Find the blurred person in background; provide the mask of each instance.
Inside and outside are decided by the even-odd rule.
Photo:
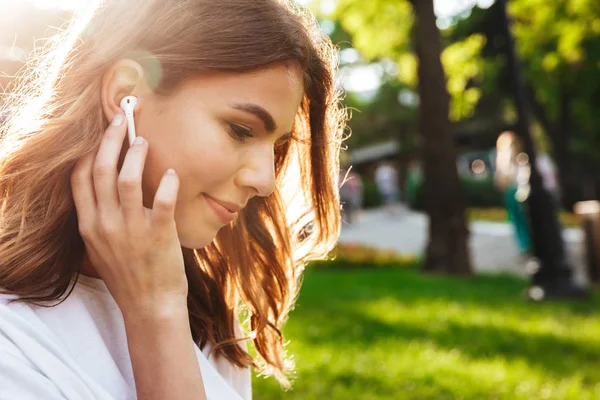
[[[516,242],[519,250],[522,255],[528,255],[531,251],[531,246],[530,231],[524,202],[528,194],[527,190],[529,178],[528,171],[528,160],[524,159],[525,153],[522,152],[522,148],[518,138],[514,132],[504,131],[498,138],[496,144],[496,154],[494,184],[503,194],[504,204],[507,211],[509,220],[513,226]]]
[[[555,204],[556,208],[560,210],[561,204],[561,194],[556,165],[548,153],[541,154],[538,154],[536,158],[536,165],[541,176],[543,185],[550,195]]]
[[[399,204],[400,193],[398,177],[398,172],[391,162],[384,162],[380,163],[375,171],[375,180],[378,190],[382,197],[384,205],[384,209],[388,214],[393,215],[395,214],[395,207]]]
[[[358,219],[362,208],[363,192],[363,185],[361,176],[350,168],[342,167],[340,174],[340,199],[342,210],[342,216],[343,222],[350,224],[355,223]]]
[[[307,260],[323,257],[333,248],[339,234],[338,171],[339,148],[346,118],[334,84],[336,52],[312,15],[297,11],[293,3],[281,0],[105,0],[85,9],[30,63],[8,103],[15,112],[1,127],[0,168],[0,399],[142,399],[251,399],[250,366],[275,377],[285,386],[293,366],[285,356],[281,328],[297,297],[302,270]],[[129,148],[126,134],[128,125],[118,104],[128,94],[138,98],[135,117],[138,140]],[[248,319],[240,322],[240,309]],[[256,351],[246,349],[249,341]]]

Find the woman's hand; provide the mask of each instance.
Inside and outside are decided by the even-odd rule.
[[[144,208],[141,182],[148,145],[140,136],[127,152],[120,173],[117,169],[122,146],[126,133],[126,122],[123,114],[119,113],[107,129],[97,153],[81,159],[76,165],[71,178],[72,190],[78,217],[79,231],[85,244],[88,257],[113,296],[124,315],[147,313],[154,314],[187,307],[188,284],[185,273],[183,257],[174,219],[174,212],[180,180],[173,170],[167,171],[161,181],[155,195],[152,209]]]

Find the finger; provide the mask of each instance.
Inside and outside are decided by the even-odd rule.
[[[118,179],[118,191],[121,208],[126,223],[131,226],[136,226],[146,220],[143,207],[142,177],[148,148],[147,143],[142,137],[137,137],[132,146],[127,152]]]
[[[78,160],[71,175],[71,182],[72,192],[80,228],[85,227],[90,227],[91,222],[95,221],[96,213],[96,201],[93,182],[92,170],[94,159],[94,154],[92,153]]]
[[[98,214],[101,218],[106,215],[117,212],[119,207],[119,200],[117,184],[117,168],[122,145],[126,131],[126,123],[123,113],[118,113],[115,117],[107,129],[105,133],[94,162],[93,170],[94,188],[96,194]]]
[[[179,180],[177,175],[174,170],[169,169],[163,176],[155,195],[152,212],[152,224],[157,229],[174,227],[174,213],[179,186]]]

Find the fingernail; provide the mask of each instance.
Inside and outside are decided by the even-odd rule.
[[[145,141],[142,137],[138,136],[138,138],[137,136],[133,143],[135,145],[140,145],[144,143]]]
[[[176,175],[176,173],[174,169],[171,168],[167,170],[166,173],[167,174],[172,175]]]
[[[122,124],[124,119],[122,114],[118,113],[113,117],[113,118],[111,122],[111,126],[119,126]]]

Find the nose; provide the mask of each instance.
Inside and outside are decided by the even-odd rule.
[[[275,188],[275,177],[274,154],[273,146],[261,146],[261,148],[254,149],[248,156],[238,174],[237,179],[237,184],[242,187],[249,188],[255,196],[265,197],[271,194]]]

